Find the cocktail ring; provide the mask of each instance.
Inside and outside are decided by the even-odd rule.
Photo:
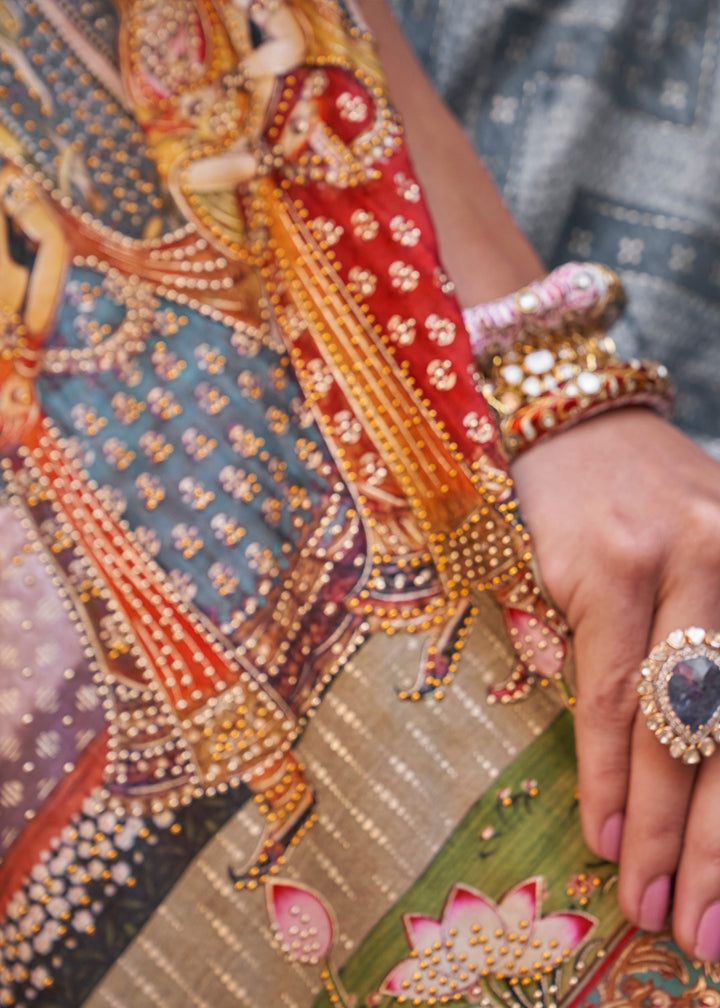
[[[685,630],[675,630],[652,650],[641,666],[641,678],[637,688],[640,698],[640,708],[647,719],[647,724],[661,743],[669,746],[670,754],[688,764],[698,764],[702,756],[711,756],[720,742],[720,632],[691,627]]]

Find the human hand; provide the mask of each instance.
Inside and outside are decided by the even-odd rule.
[[[31,378],[19,374],[11,367],[0,363],[0,455],[8,453],[24,441],[28,434],[38,423],[40,416],[40,410],[34,383]]]
[[[521,509],[533,538],[544,585],[573,628],[577,683],[575,728],[582,826],[588,844],[600,857],[619,861],[619,902],[629,920],[650,931],[664,928],[672,902],[672,927],[677,943],[692,957],[720,961],[720,751],[694,768],[672,758],[647,727],[636,694],[640,664],[651,648],[675,629],[696,626],[720,630],[720,465],[673,427],[646,409],[628,408],[595,417],[530,449],[512,465]]]

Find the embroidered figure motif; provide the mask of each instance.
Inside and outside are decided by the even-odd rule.
[[[18,75],[20,95],[0,129],[0,451],[8,501],[74,617],[86,656],[75,672],[79,685],[103,698],[88,745],[67,762],[66,781],[26,811],[33,816],[80,816],[90,795],[116,816],[162,817],[198,798],[244,784],[255,794],[268,823],[252,866],[237,866],[237,885],[265,878],[310,820],[313,796],[291,748],[333,674],[371,631],[422,630],[428,641],[411,697],[442,690],[451,677],[478,591],[494,591],[516,642],[518,665],[500,699],[522,696],[535,678],[555,674],[564,657],[563,623],[545,602],[532,572],[527,534],[519,522],[501,450],[471,374],[472,358],[458,307],[439,266],[433,232],[369,38],[352,29],[340,6],[308,0],[261,0],[233,5],[214,0],[119,0],[106,4],[108,22],[117,24],[117,53],[96,46],[59,7],[51,24],[32,3],[22,12],[24,37],[36,40],[36,61],[10,57],[5,72]],[[46,838],[39,827],[32,843],[14,845],[3,871],[19,880]],[[56,87],[37,86],[42,63]]]

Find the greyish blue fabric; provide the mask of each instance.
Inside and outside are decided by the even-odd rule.
[[[394,0],[394,9],[432,80],[472,137],[509,206],[548,268],[570,258],[594,258],[618,270],[629,294],[629,310],[613,332],[622,355],[642,355],[665,361],[679,390],[675,418],[679,425],[720,459],[720,88],[718,80],[720,2],[699,0]]]

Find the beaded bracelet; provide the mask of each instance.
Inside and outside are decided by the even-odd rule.
[[[671,413],[673,398],[672,386],[665,366],[654,362],[633,360],[624,363],[617,357],[614,343],[604,330],[615,319],[625,298],[617,275],[602,265],[569,263],[508,297],[464,311],[464,318],[480,370],[479,389],[495,411],[501,438],[511,459],[545,437],[609,409],[630,405],[648,405],[666,417]]]

